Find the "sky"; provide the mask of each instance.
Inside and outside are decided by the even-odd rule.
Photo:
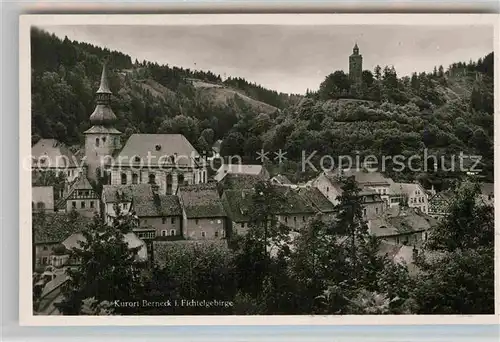
[[[376,65],[393,65],[399,76],[409,75],[413,72],[432,71],[433,67],[441,65],[446,67],[453,62],[475,60],[493,51],[493,31],[491,26],[391,26],[357,25],[347,26],[331,25],[311,26],[251,25],[164,26],[153,26],[81,25],[77,26],[45,26],[41,28],[62,38],[86,42],[130,55],[132,59],[145,60],[173,66],[209,71],[224,77],[241,77],[270,89],[288,93],[305,93],[307,89],[316,90],[327,75],[336,70],[348,71],[348,58],[356,41],[363,57],[363,70],[373,70]]]

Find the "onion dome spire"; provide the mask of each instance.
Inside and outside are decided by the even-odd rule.
[[[91,116],[90,115],[90,120],[93,125],[106,125],[115,122],[117,118],[110,107],[111,97],[112,93],[108,85],[107,70],[106,60],[103,64],[103,66],[99,88],[96,93],[96,100],[97,104],[95,109]]]

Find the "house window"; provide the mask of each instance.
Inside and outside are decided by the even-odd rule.
[[[138,174],[134,173],[132,175],[132,184],[138,184]]]
[[[203,231],[202,230],[201,235],[202,237],[206,237],[206,233]]]
[[[327,194],[329,191],[329,187],[326,187]]]
[[[126,185],[127,183],[127,175],[124,173],[122,173],[121,176],[121,183],[122,185]]]
[[[304,215],[302,218],[303,222],[306,222],[306,219]]]
[[[48,247],[47,246],[43,246],[43,250],[46,251],[48,250]]]
[[[166,219],[164,216],[162,219],[162,224],[165,224],[166,223]]]
[[[288,217],[285,216],[284,220],[286,224],[288,221]]]
[[[43,209],[45,208],[45,204],[42,202],[38,202],[37,205],[37,209]]]
[[[378,208],[375,208],[376,214],[378,214]]]
[[[162,236],[167,236],[167,230],[162,230],[161,233]]]
[[[42,257],[41,259],[41,263],[42,265],[46,265],[48,261],[48,257]]]
[[[218,237],[218,231],[215,231],[214,236],[217,237]]]
[[[245,223],[241,223],[241,228],[245,228]]]
[[[149,176],[149,184],[156,184],[155,175],[154,173],[150,173]]]
[[[94,208],[94,201],[90,201],[90,208]]]
[[[81,203],[81,207],[82,209],[85,208],[85,203],[83,200]]]
[[[298,222],[297,221],[297,217],[294,217],[294,223]]]
[[[100,141],[99,143],[99,138],[96,138],[95,141],[96,147],[99,147]]]
[[[171,220],[171,224],[175,224],[175,217],[172,217]]]
[[[72,208],[76,208],[76,201],[72,201]]]
[[[195,219],[195,224],[198,225],[199,221],[198,219]]]
[[[103,146],[106,141],[106,137],[104,137],[102,138]]]
[[[367,213],[366,209],[363,209],[363,214],[365,217]]]
[[[176,231],[177,230],[173,229],[171,230],[170,231],[170,236],[175,236],[176,235]]]

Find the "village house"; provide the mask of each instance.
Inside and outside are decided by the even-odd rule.
[[[227,229],[228,235],[233,234],[244,235],[248,230],[251,216],[252,200],[252,196],[254,195],[255,191],[251,189],[233,189],[224,191],[221,199],[227,216]]]
[[[56,208],[58,212],[69,212],[73,210],[85,216],[93,217],[96,213],[100,215],[100,198],[84,174],[82,174],[74,180],[72,184],[68,184],[68,188],[63,195],[63,197],[58,202]]]
[[[33,212],[32,217],[33,245],[33,265],[35,269],[49,265],[60,267],[67,259],[67,254],[64,248],[61,244],[67,237],[76,232],[85,230],[90,222],[90,219],[74,212],[68,213],[59,213]]]
[[[402,204],[412,208],[416,208],[420,210],[425,213],[429,213],[429,208],[427,192],[425,190],[418,182],[410,183],[396,183],[390,180],[391,184],[389,190],[389,196],[390,200],[389,202],[391,207]]]
[[[177,194],[181,203],[183,221],[182,228],[182,236],[186,239],[218,239],[225,238],[226,234],[226,214],[215,183],[205,183],[207,184],[187,185],[179,187]]]
[[[263,178],[264,180],[268,180],[270,177],[269,173],[265,167],[261,165],[256,165],[234,164],[224,164],[218,169],[214,179],[219,182],[228,174],[241,174],[259,176]]]
[[[378,191],[370,187],[357,184],[360,189],[359,196],[360,196],[363,208],[363,218],[368,219],[373,218],[384,212],[387,203],[382,198],[380,187]],[[339,204],[338,197],[342,195],[341,180],[335,173],[327,172],[323,172],[315,179],[313,181],[311,185],[316,188],[335,206]],[[384,196],[388,197],[388,192],[384,189]]]
[[[52,186],[32,186],[32,211],[54,211],[54,195]]]
[[[395,244],[399,244],[415,246],[421,246],[423,242],[427,240],[430,232],[437,224],[437,220],[415,208],[410,208],[402,206],[395,206],[390,208],[383,214],[367,221],[369,233],[387,242]]]
[[[63,144],[55,139],[51,138],[52,139],[41,139],[31,147],[31,166],[35,178],[38,173],[45,172],[52,172],[56,175],[63,174],[65,178],[68,182],[72,182],[82,173],[82,169],[80,168],[79,161],[66,145]]]
[[[122,214],[132,214],[136,217],[138,221],[134,231],[139,238],[150,239],[172,237],[180,237],[182,228],[182,212],[178,197],[174,195],[168,195],[159,193],[157,186],[146,184],[139,184],[135,185],[107,185],[103,187],[103,202],[105,209],[106,223],[111,224],[116,217],[118,209]]]
[[[113,220],[117,215],[117,209],[122,214],[126,215],[132,211],[132,200],[134,192],[141,193],[146,192],[146,193],[151,191],[151,186],[148,184],[137,184],[135,185],[104,185],[103,187],[102,196],[103,212],[106,223],[113,224]]]
[[[254,189],[256,185],[266,180],[261,175],[243,174],[235,174],[231,173],[226,175],[221,181],[217,183],[217,188],[221,196],[226,190],[247,189]]]

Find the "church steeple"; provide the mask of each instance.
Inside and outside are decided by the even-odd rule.
[[[100,82],[100,86],[96,93],[96,100],[97,104],[95,109],[91,116],[90,115],[90,120],[93,125],[100,125],[105,126],[110,124],[116,121],[116,117],[112,110],[110,106],[112,92],[111,92],[108,84],[107,71],[107,67],[106,62],[104,62]]]
[[[356,42],[353,49],[353,55],[359,55],[359,48],[357,44],[357,42]]]

